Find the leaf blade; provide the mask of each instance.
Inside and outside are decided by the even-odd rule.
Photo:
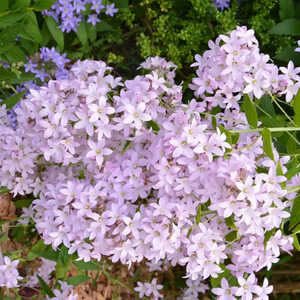
[[[258,120],[256,108],[254,103],[251,99],[248,94],[245,94],[243,98],[244,102],[244,108],[248,122],[251,128],[257,128]]]
[[[272,136],[270,130],[268,128],[264,128],[262,131],[263,147],[263,149],[265,153],[270,159],[274,160],[274,156],[272,146]]]
[[[52,17],[47,17],[45,18],[47,26],[52,36],[57,43],[61,51],[64,49],[64,36],[61,30],[59,29],[57,24]]]

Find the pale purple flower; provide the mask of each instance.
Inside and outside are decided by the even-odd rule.
[[[223,277],[221,281],[221,288],[214,288],[213,287],[212,292],[219,297],[216,298],[219,300],[233,300],[237,298],[234,296],[237,290],[237,287],[230,287],[227,280]]]

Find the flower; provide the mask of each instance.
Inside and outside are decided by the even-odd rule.
[[[233,300],[237,298],[234,296],[237,290],[237,287],[230,287],[225,277],[223,277],[221,281],[221,288],[213,288],[212,291],[215,295],[217,295],[219,300]]]

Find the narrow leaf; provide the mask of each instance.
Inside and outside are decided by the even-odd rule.
[[[80,270],[101,270],[101,268],[98,264],[91,262],[78,261],[74,261],[73,264]]]
[[[159,132],[160,128],[160,127],[155,121],[151,120],[149,121],[147,121],[146,124],[147,129],[150,129],[151,128],[153,133],[157,134]]]
[[[300,126],[300,89],[299,89],[297,94],[296,95],[293,100],[294,116],[294,121],[299,128]]]
[[[54,39],[57,43],[61,51],[63,50],[64,46],[64,36],[61,30],[59,29],[57,24],[53,18],[47,16],[45,19],[49,30],[52,35]]]
[[[54,293],[52,292],[50,288],[44,280],[38,275],[37,275],[40,285],[42,289],[47,295],[51,297],[55,297]]]
[[[14,3],[13,8],[17,8],[15,9],[20,8],[29,7],[30,5],[31,0],[14,0]],[[2,0],[1,1],[2,3]]]
[[[199,225],[201,218],[201,207],[202,209],[201,204],[199,204],[197,209],[196,220],[196,224]]]
[[[255,105],[249,96],[250,95],[245,94],[243,98],[244,102],[244,108],[248,122],[251,128],[257,128],[258,120],[257,113]]]
[[[1,51],[7,58],[8,62],[12,63],[13,62],[21,62],[26,60],[26,56],[22,49],[19,47],[13,44],[8,44],[0,49],[0,53]]]
[[[35,246],[33,246],[29,253],[27,257],[28,260],[32,260],[36,258],[37,257],[42,257],[50,260],[57,261],[58,259],[58,252],[55,252],[50,245],[45,245],[43,241],[44,240],[40,240]]]
[[[1,16],[0,17],[0,29],[5,28],[12,25],[17,23],[18,21],[22,19],[26,16],[27,12],[26,10],[16,10],[12,11],[8,11],[8,13]]]
[[[23,34],[28,37],[35,42],[41,45],[43,40],[40,30],[36,17],[35,13],[31,11],[31,13],[30,11],[26,17],[25,16],[24,23]]]
[[[88,37],[87,32],[86,24],[85,22],[81,22],[79,26],[77,28],[76,34],[78,38],[82,44],[82,45],[86,45],[88,41]]]
[[[294,242],[293,243],[295,248],[300,252],[300,245],[298,237],[298,234],[294,234],[293,236],[294,238]]]
[[[270,33],[280,35],[291,35],[296,36],[300,35],[300,20],[292,18],[291,19],[287,19],[279,23],[268,32]]]
[[[87,23],[86,26],[88,34],[88,37],[91,42],[95,42],[97,37],[97,32],[96,27],[89,23]]]
[[[114,31],[114,28],[110,25],[107,23],[103,21],[100,22],[96,24],[96,28],[97,32],[113,31]]]
[[[126,140],[125,144],[121,152],[122,153],[126,152],[126,150],[130,147],[131,141],[130,140]]]
[[[40,11],[42,10],[46,10],[50,8],[51,8],[51,6],[58,0],[38,0],[34,6],[33,5],[34,10]]]
[[[290,48],[285,48],[275,56],[275,59],[280,60],[280,61],[288,63],[291,59],[295,64],[296,65],[300,65],[300,54],[299,52],[295,52],[295,47],[288,47]]]
[[[264,128],[262,131],[263,145],[263,149],[267,156],[273,160],[274,160],[274,156],[272,146],[272,138],[270,130],[268,128]]]
[[[90,277],[83,275],[77,275],[79,276],[74,276],[70,277],[66,280],[68,284],[75,286],[79,285],[80,284],[89,280],[90,280]]]
[[[293,202],[293,207],[291,213],[290,221],[290,225],[289,228],[291,229],[296,226],[296,225],[300,223],[300,196],[299,196],[295,198]]]
[[[6,98],[3,102],[2,100],[1,105],[4,104],[5,104],[7,109],[10,109],[16,105],[21,99],[25,92],[21,92],[21,93],[14,94],[13,96]]]

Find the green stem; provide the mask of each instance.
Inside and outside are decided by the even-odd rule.
[[[288,189],[287,190],[288,193],[296,192],[296,191],[300,190],[300,186],[294,186],[296,187],[292,187]]]
[[[294,122],[286,112],[281,106],[276,99],[272,94],[269,94],[271,97],[273,101],[285,116],[295,127],[296,125]]]
[[[271,132],[287,132],[296,131],[300,131],[300,127],[276,127],[267,129]],[[263,131],[264,128],[254,128],[256,129],[252,129],[234,130],[229,130],[229,132],[233,134],[236,133],[246,133],[259,132]]]
[[[252,143],[243,147],[236,149],[235,149],[231,151],[232,153],[242,151],[242,150],[249,149],[256,144],[257,140],[258,141],[260,137],[259,135]]]
[[[101,271],[111,282],[123,287],[132,292],[136,293],[134,289],[124,283],[120,281],[116,278],[115,278],[108,272],[103,268],[105,267],[102,267]]]

